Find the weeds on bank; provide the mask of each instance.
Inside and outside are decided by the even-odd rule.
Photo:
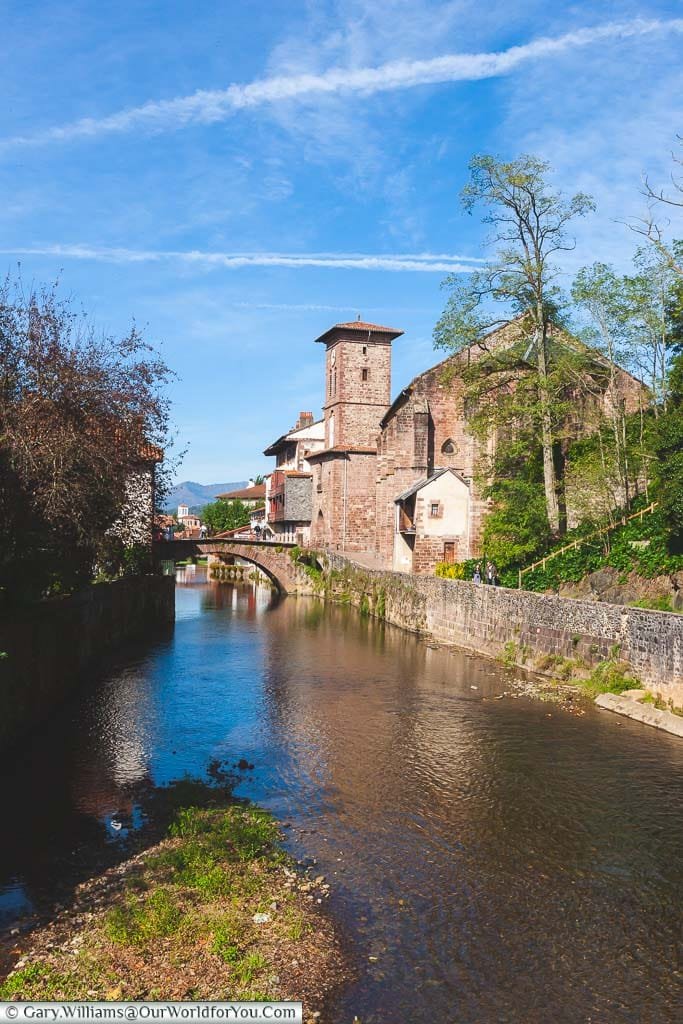
[[[132,896],[128,897],[124,906],[115,908],[110,912],[105,922],[105,933],[111,941],[121,945],[145,946],[153,939],[170,936],[179,929],[182,919],[182,912],[176,900],[170,892],[164,889],[159,889],[151,893],[141,904]]]
[[[530,661],[528,647],[515,641],[510,641],[505,644],[498,661],[509,668],[519,665],[550,676],[553,682],[575,685],[588,695],[594,697],[601,693],[611,693],[620,694],[626,690],[640,687],[640,681],[632,672],[629,665],[619,658],[619,650],[617,646],[611,649],[609,658],[600,662],[591,669],[589,663],[582,657],[568,658],[558,654],[549,653],[539,654]]]
[[[278,996],[277,983],[272,981],[272,959],[283,952],[291,959],[294,950],[313,929],[308,912],[297,903],[275,821],[265,811],[236,804],[221,809],[193,806],[178,809],[166,842],[124,875],[124,892],[111,897],[116,904],[80,933],[75,944],[70,940],[61,948],[48,947],[48,954],[9,976],[0,986],[0,999],[67,999],[108,998],[123,999],[189,997],[193,992],[196,998],[274,998]],[[192,983],[186,988],[178,987],[184,970]],[[268,915],[265,924],[256,924],[256,914]]]
[[[24,998],[53,1000],[58,994],[69,992],[73,980],[67,975],[61,974],[47,964],[34,963],[16,972],[0,984],[0,1000],[9,1001],[19,995]]]
[[[653,706],[659,710],[667,711],[678,716],[683,717],[683,708],[675,706],[671,698],[666,700],[657,695],[648,692],[638,698],[639,703],[646,704]]]

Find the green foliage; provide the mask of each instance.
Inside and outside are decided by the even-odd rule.
[[[130,897],[123,906],[115,908],[108,914],[105,925],[106,934],[111,941],[124,946],[144,946],[154,939],[171,935],[178,930],[182,917],[181,911],[173,895],[167,889],[156,889],[142,904]]]
[[[561,326],[563,297],[557,282],[559,271],[552,261],[553,254],[572,245],[567,233],[569,223],[595,208],[590,197],[579,193],[569,199],[552,190],[548,180],[550,165],[528,154],[506,163],[485,155],[474,157],[469,166],[470,178],[462,193],[463,204],[468,213],[478,206],[485,208],[484,222],[494,226],[490,242],[497,247],[487,263],[463,279],[455,274],[445,280],[451,296],[433,334],[435,346],[460,351],[469,347],[473,356],[466,375],[468,402],[478,408],[479,427],[490,437],[496,426],[504,426],[508,439],[527,432],[533,440],[526,452],[543,451],[541,464],[547,520],[553,535],[561,532],[560,500],[563,480],[555,465],[576,373],[572,366],[583,354],[577,348],[556,342],[550,325]],[[486,348],[486,332],[507,324],[510,328],[504,345]]]
[[[596,696],[601,693],[612,693],[619,694],[629,689],[639,688],[641,682],[632,674],[628,664],[615,658],[611,658],[598,664],[587,679],[581,681],[581,685],[591,696]]]
[[[667,711],[673,714],[683,717],[683,708],[680,708],[675,705],[672,698],[664,699],[657,695],[648,692],[638,698],[640,703],[653,706],[659,710]]]
[[[185,839],[191,838],[201,842],[205,850],[224,857],[226,850],[238,859],[246,861],[272,855],[278,834],[277,826],[271,815],[259,809],[236,806],[219,813],[207,808],[193,807],[180,809],[170,829],[170,835]]]
[[[125,546],[119,538],[109,537],[102,544],[99,551],[97,573],[95,577],[95,582],[105,582],[123,577],[150,574],[157,571],[152,555],[152,550],[148,545],[138,544]]]
[[[202,519],[212,533],[219,533],[248,525],[250,520],[250,508],[240,500],[226,501],[222,499],[218,499],[204,507],[202,514]]]
[[[210,950],[219,956],[227,963],[233,964],[238,962],[242,957],[241,946],[243,938],[239,925],[234,917],[225,917],[215,928]]]
[[[666,410],[658,419],[653,429],[653,449],[657,459],[655,466],[658,489],[658,495],[664,520],[669,533],[669,547],[671,551],[683,553],[683,351],[674,360],[669,379],[670,396]]]
[[[233,976],[238,983],[242,986],[251,985],[258,976],[268,965],[267,961],[263,955],[258,953],[247,953],[246,955],[233,962]]]
[[[683,570],[683,555],[669,553],[669,533],[662,510],[658,509],[642,517],[614,529],[604,538],[595,538],[548,561],[545,568],[541,566],[523,576],[524,589],[538,591],[557,590],[562,583],[577,582],[590,573],[609,566],[627,574],[633,571],[646,579]],[[586,523],[580,529],[570,532],[557,547],[561,547],[591,531],[593,525]],[[502,583],[507,586],[516,586],[516,572],[502,575]]]
[[[637,601],[632,602],[631,606],[650,610],[655,610],[672,613],[676,611],[673,607],[671,598],[661,594],[660,596],[652,598],[643,598]]]
[[[323,572],[318,561],[318,552],[312,550],[304,549],[296,545],[288,550],[288,554],[294,564],[304,571],[316,589],[322,589],[325,581]]]
[[[499,657],[502,664],[509,668],[514,667],[517,663],[520,651],[519,644],[515,641],[507,641],[504,646],[503,651]]]
[[[0,983],[0,1000],[7,1001],[12,1000],[14,996],[20,995],[24,998],[32,998],[33,986],[38,986],[39,992],[49,999],[47,992],[53,989],[56,977],[55,969],[46,964],[33,963],[17,971],[4,981]]]
[[[485,521],[483,533],[483,549],[486,553],[486,558],[492,560],[501,571],[532,559],[546,546],[550,538],[543,484],[520,478],[496,481],[488,490],[488,494],[493,500],[493,508]]]

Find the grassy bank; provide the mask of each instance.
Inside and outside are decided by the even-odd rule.
[[[11,968],[0,985],[0,1000],[303,999],[307,1022],[323,1009],[326,996],[342,977],[340,946],[333,928],[321,906],[329,890],[324,881],[298,873],[280,846],[277,823],[262,810],[235,803],[223,808],[191,806],[179,810],[163,841],[78,887],[72,906],[46,925],[16,940],[10,956]]]

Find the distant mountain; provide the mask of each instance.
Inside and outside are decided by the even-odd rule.
[[[169,512],[175,512],[179,504],[185,504],[195,509],[199,509],[213,500],[219,494],[228,492],[246,487],[247,481],[237,481],[205,485],[192,481],[183,481],[174,485],[165,500],[165,509]]]

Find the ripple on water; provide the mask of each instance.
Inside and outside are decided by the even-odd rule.
[[[683,743],[590,709],[583,718],[526,698],[496,700],[509,680],[494,664],[461,653],[430,649],[411,636],[357,616],[353,611],[301,600],[279,601],[251,587],[202,584],[202,573],[186,574],[178,589],[178,617],[174,638],[131,657],[62,713],[56,726],[34,742],[12,783],[9,812],[20,827],[0,851],[1,898],[15,912],[14,891],[28,902],[49,895],[56,862],[66,863],[79,842],[105,842],[112,818],[135,828],[139,792],[188,772],[203,772],[211,759],[253,762],[237,792],[261,801],[290,823],[288,845],[297,856],[311,858],[333,885],[332,909],[343,923],[360,966],[357,980],[339,997],[333,1020],[371,1022],[554,1024],[675,1021],[680,993],[674,972],[683,863],[681,831]]]

